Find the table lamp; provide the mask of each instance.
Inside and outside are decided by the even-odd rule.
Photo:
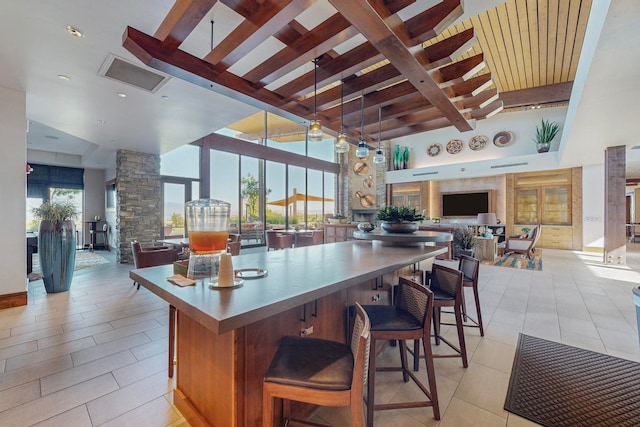
[[[489,225],[496,225],[497,223],[497,218],[495,213],[478,213],[477,218],[477,224],[480,225],[484,226]]]

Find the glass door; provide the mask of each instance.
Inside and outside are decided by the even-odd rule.
[[[193,199],[193,188],[192,181],[188,180],[181,182],[178,180],[163,179],[162,195],[163,199],[162,226],[161,235],[163,239],[177,239],[185,237],[184,206],[185,202]],[[196,193],[195,199],[198,198]]]

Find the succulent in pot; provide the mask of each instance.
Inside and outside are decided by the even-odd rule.
[[[559,124],[555,122],[546,121],[542,118],[540,126],[536,127],[536,134],[534,140],[536,143],[537,151],[540,153],[549,151],[551,142],[555,137],[559,131]]]
[[[385,231],[395,233],[412,233],[418,229],[418,222],[423,220],[425,217],[414,208],[405,206],[388,206],[377,210],[377,219],[381,221],[380,227]]]

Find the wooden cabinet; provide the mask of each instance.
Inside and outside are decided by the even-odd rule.
[[[571,248],[573,240],[573,229],[570,227],[557,227],[543,226],[538,246],[543,248],[562,249]]]
[[[325,224],[325,228],[324,235],[325,243],[332,243],[353,240],[353,233],[358,227],[354,224]]]
[[[515,199],[514,205],[515,209],[514,224],[523,224],[564,225],[572,225],[571,170],[563,170],[545,175],[517,174],[515,180],[515,187],[514,191]]]

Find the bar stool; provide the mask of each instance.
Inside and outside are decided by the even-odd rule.
[[[356,315],[350,345],[328,340],[287,336],[282,339],[263,380],[263,427],[273,427],[274,409],[274,398],[289,400],[324,406],[351,406],[351,422],[354,427],[364,427],[363,392],[369,357],[370,335],[370,321],[360,304],[355,303]],[[286,419],[290,418],[288,401],[285,403],[283,413]]]
[[[454,350],[458,354],[448,355],[433,355],[434,358],[457,357],[461,357],[464,369],[468,367],[465,341],[463,327],[462,312],[463,272],[437,264],[432,266],[431,279],[429,285],[430,290],[434,293],[434,306],[433,318],[435,342],[437,346],[442,341]],[[455,322],[458,335],[459,347],[457,347],[440,335],[440,329],[441,307],[453,307],[456,324]],[[416,345],[416,355],[419,349]]]
[[[405,277],[400,277],[398,294],[394,306],[374,305],[363,306],[371,321],[371,353],[369,363],[369,376],[367,400],[367,426],[373,426],[373,416],[375,410],[386,410],[421,407],[433,407],[434,418],[439,421],[440,417],[435,375],[430,342],[431,315],[433,311],[434,295],[430,290],[420,284]],[[375,371],[402,371],[404,383],[412,379],[424,394],[428,400],[385,404],[375,404]],[[426,363],[428,389],[407,366],[407,355],[406,340],[422,340]],[[376,367],[375,345],[378,340],[398,340],[399,344],[401,363],[401,367]]]
[[[479,268],[480,262],[478,259],[465,255],[460,255],[459,267],[458,268],[463,274],[463,287],[471,287],[473,290],[477,316],[477,320],[469,316],[468,317],[464,293],[462,293],[462,308],[463,318],[465,322],[469,321],[473,324],[466,324],[463,326],[471,327],[475,327],[479,328],[480,335],[484,337],[484,332],[479,298],[478,281]]]

